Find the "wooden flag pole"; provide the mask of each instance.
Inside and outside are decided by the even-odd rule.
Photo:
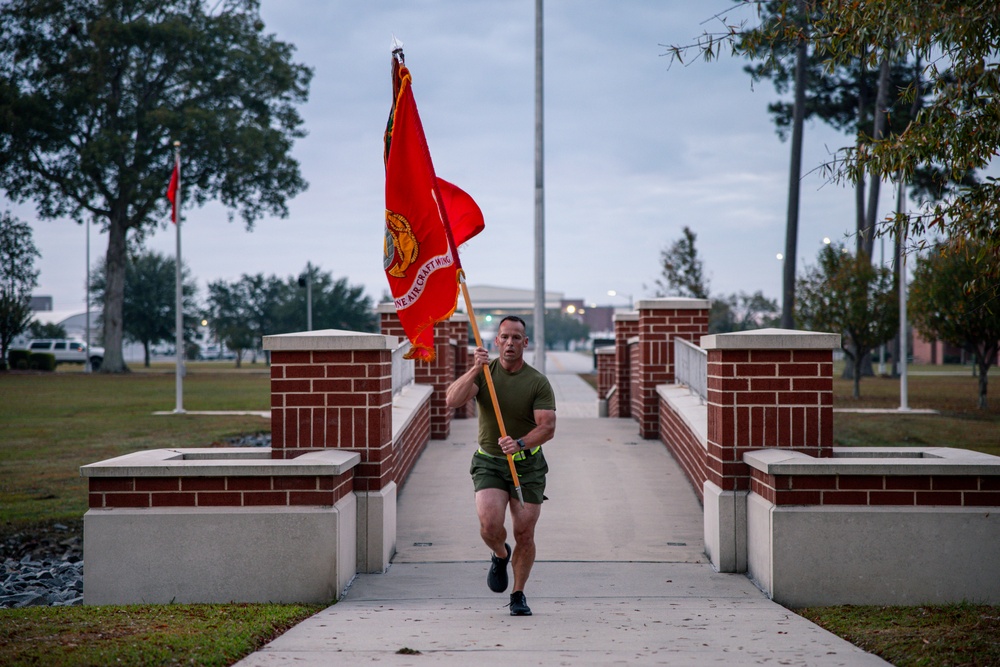
[[[464,298],[477,347],[483,347],[481,338],[476,321],[471,300],[465,280],[464,272],[459,272],[459,280]],[[484,364],[483,370],[501,435],[501,437],[506,437],[506,431],[488,364]],[[509,452],[506,456],[509,465],[516,493],[522,508],[524,505],[523,494],[519,482],[515,464],[512,456]]]

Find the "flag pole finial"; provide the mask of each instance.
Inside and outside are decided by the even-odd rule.
[[[403,43],[399,40],[398,40],[394,34],[392,37],[392,48],[391,52],[394,58],[401,64],[405,64],[404,60],[403,47]]]

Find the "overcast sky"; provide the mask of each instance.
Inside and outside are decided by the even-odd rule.
[[[609,289],[637,299],[651,295],[661,271],[659,254],[689,226],[695,233],[712,295],[759,290],[778,300],[787,205],[789,145],[779,141],[766,107],[778,97],[769,82],[753,87],[741,61],[725,55],[717,62],[670,66],[665,45],[687,43],[714,24],[706,21],[730,0],[546,0],[544,20],[546,288],[589,303],[625,305],[627,296],[608,297]],[[207,282],[257,273],[297,276],[309,262],[364,289],[377,302],[387,287],[382,267],[384,196],[382,137],[391,100],[390,45],[393,34],[403,42],[415,95],[437,174],[459,185],[475,198],[484,212],[487,229],[460,250],[469,283],[533,289],[534,245],[534,0],[262,0],[267,31],[296,46],[295,60],[315,69],[309,100],[301,109],[308,135],[293,148],[309,190],[290,201],[288,219],[262,219],[250,233],[217,205],[184,209],[183,257],[205,297]],[[42,254],[39,294],[54,296],[56,310],[84,308],[85,230],[70,221],[38,221],[30,205],[13,209],[34,227],[34,240]],[[814,262],[824,236],[840,240],[853,229],[853,192],[814,173],[803,178],[798,267]],[[816,168],[848,139],[818,124],[806,126],[804,172]],[[167,220],[146,247],[173,256],[174,230]],[[107,236],[91,228],[91,264],[106,254]],[[890,192],[879,215],[888,213]]]

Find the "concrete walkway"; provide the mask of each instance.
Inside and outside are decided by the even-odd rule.
[[[538,557],[525,591],[534,616],[510,617],[507,594],[493,594],[485,584],[490,555],[479,539],[468,467],[476,432],[475,420],[454,420],[449,439],[430,441],[398,497],[397,553],[387,574],[359,575],[341,601],[317,614],[237,664],[241,667],[379,664],[398,665],[604,665],[623,664],[875,666],[888,664],[768,600],[745,575],[716,574],[703,554],[702,511],[694,491],[664,446],[656,440],[640,440],[635,422],[624,419],[597,419],[596,392],[575,374],[592,370],[591,356],[549,352],[546,366],[557,395],[557,436],[544,448],[551,468],[546,500],[537,531]]]

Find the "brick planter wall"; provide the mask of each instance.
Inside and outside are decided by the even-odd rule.
[[[757,469],[753,470],[752,491],[777,506],[815,505],[820,506],[835,506],[846,505],[880,507],[894,506],[903,507],[1000,507],[1000,469],[993,475],[960,474],[954,475],[928,473],[922,475],[920,468],[933,463],[926,460],[920,460],[921,465],[907,465],[907,460],[900,460],[891,473],[874,471],[870,474],[854,474],[838,472],[831,467],[829,474],[771,474]]]
[[[211,507],[311,506],[333,506],[342,498],[353,491],[353,475],[351,471],[338,477],[326,476],[308,476],[148,477],[90,477],[88,499],[90,508]]]
[[[357,502],[353,489],[353,473],[360,456],[345,450],[316,451],[291,460],[270,458],[266,450],[253,448],[189,448],[140,451],[81,467],[81,474],[88,479],[90,508],[84,516],[84,549],[86,553],[84,599],[86,604],[245,602],[328,602],[339,595],[357,572]],[[274,566],[293,561],[294,568]]]
[[[744,460],[752,469],[752,491],[747,498],[748,574],[775,600],[789,607],[853,604],[944,604],[970,600],[996,604],[1000,599],[1000,582],[994,574],[1000,537],[1000,457],[955,448],[913,447],[909,448],[834,448],[833,457],[819,458],[772,448],[747,453]]]

